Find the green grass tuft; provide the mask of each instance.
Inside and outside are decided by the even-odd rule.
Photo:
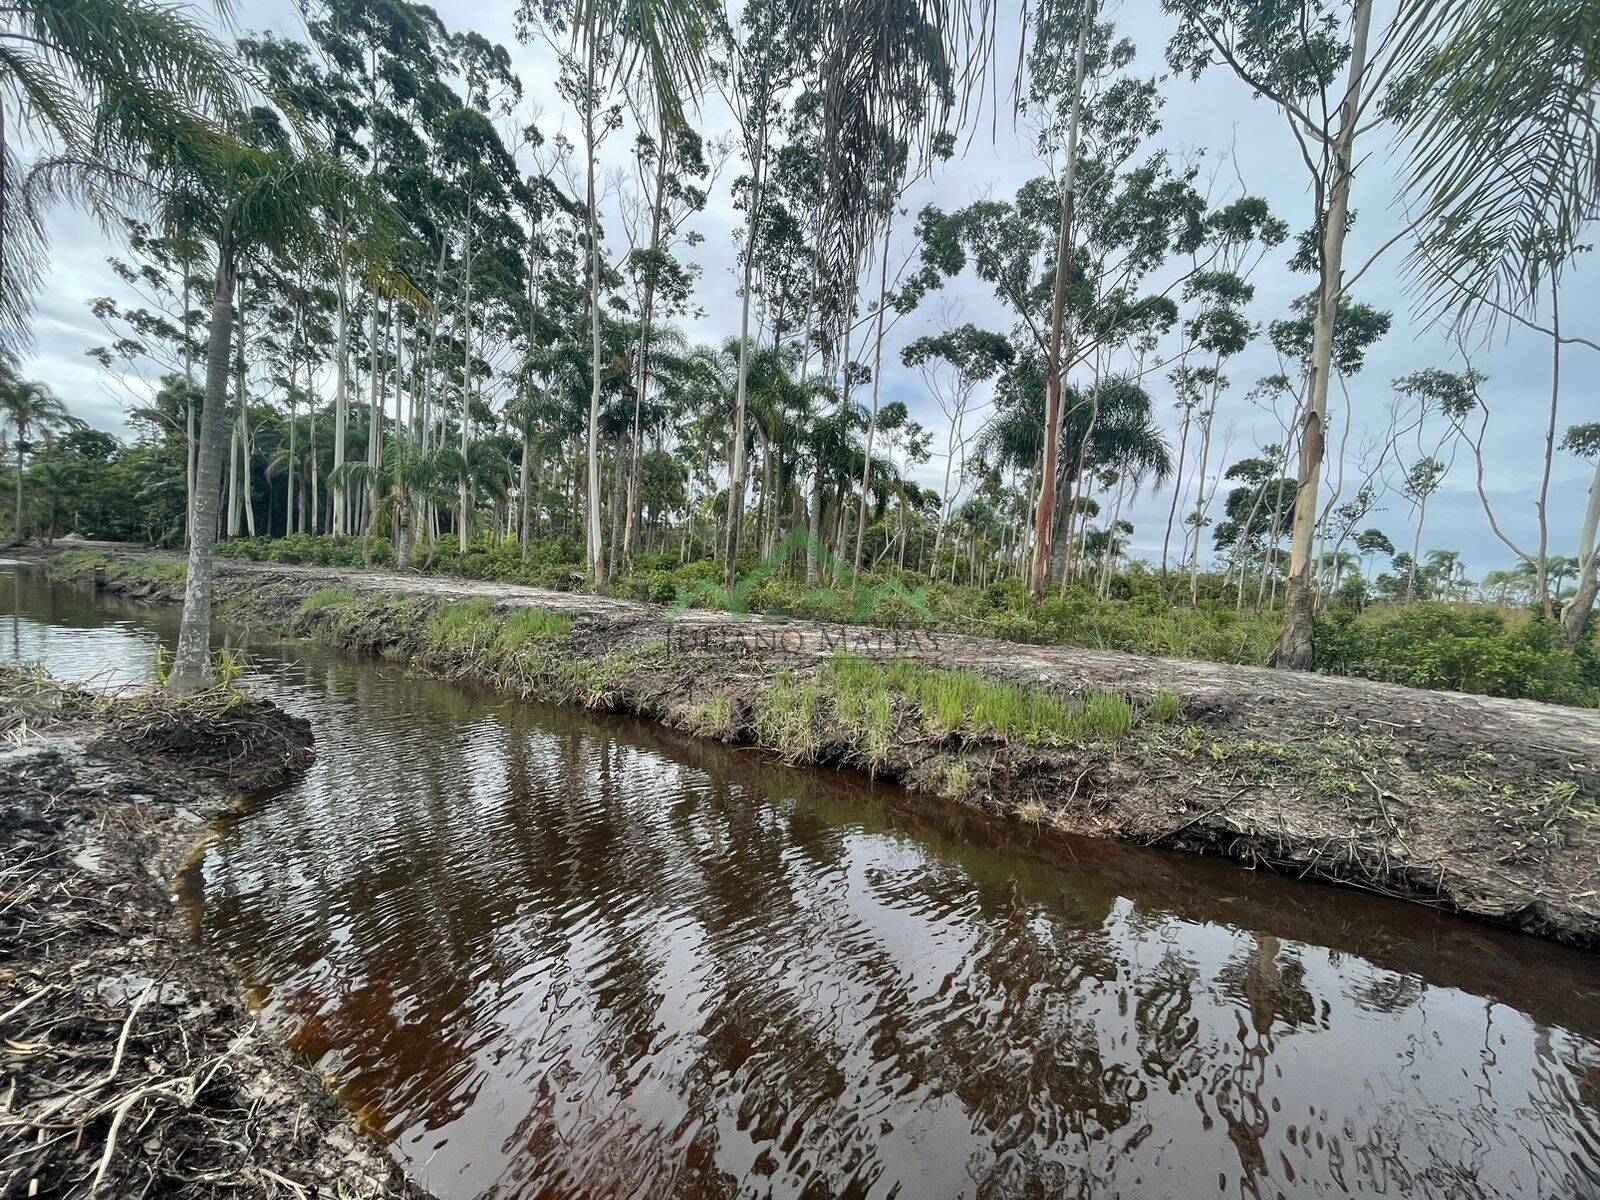
[[[817,716],[822,693],[816,682],[799,680],[788,670],[777,675],[772,685],[757,702],[756,730],[761,743],[775,750],[792,762],[814,761],[818,750]]]
[[[501,649],[512,652],[531,645],[538,645],[570,635],[573,626],[571,619],[562,614],[539,608],[521,607],[512,610],[503,617],[497,643]]]
[[[1149,701],[1148,718],[1153,724],[1174,724],[1182,719],[1182,701],[1175,692],[1163,689],[1154,693]]]
[[[343,586],[329,586],[318,589],[307,596],[301,603],[298,610],[302,616],[334,608],[344,607],[356,599],[355,589]]]

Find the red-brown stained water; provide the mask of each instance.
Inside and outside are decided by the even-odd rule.
[[[1199,859],[1050,837],[844,773],[784,768],[763,755],[684,740],[649,725],[515,703],[303,645],[251,645],[249,688],[314,721],[319,759],[304,781],[220,824],[183,890],[201,939],[236,967],[272,1028],[318,1063],[339,1094],[389,1140],[416,1179],[442,1197],[799,1197],[1600,1196],[1600,959],[1405,905],[1270,877]],[[103,605],[17,575],[1,653],[80,678],[138,675],[172,629],[169,615]]]

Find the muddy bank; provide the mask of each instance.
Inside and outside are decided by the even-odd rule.
[[[764,746],[797,763],[846,763],[996,813],[1076,833],[1219,855],[1252,865],[1411,899],[1585,947],[1600,947],[1600,713],[1533,703],[1407,689],[1369,682],[1076,649],[691,611],[676,620],[658,606],[498,584],[385,572],[222,563],[216,592],[222,615],[247,626],[387,656],[437,674],[481,680],[522,694],[635,713],[699,735]],[[1024,723],[940,719],[937,694],[953,673],[973,673],[1013,694],[983,698],[1029,708],[1039,693],[1069,705],[1104,692],[1128,698],[1127,726],[1093,720],[1039,736]],[[91,583],[98,564],[112,592],[158,603],[181,599],[181,565],[169,557],[131,553],[58,559],[56,572]]]
[[[224,972],[196,951],[174,911],[168,885],[210,816],[228,806],[239,791],[274,786],[304,768],[312,755],[310,726],[263,703],[203,698],[181,704],[145,697],[100,698],[17,671],[0,671],[0,1019],[6,1078],[0,1112],[0,1195],[55,1197],[415,1197],[388,1156],[358,1131],[314,1075],[262,1032]]]

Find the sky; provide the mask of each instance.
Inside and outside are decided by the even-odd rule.
[[[1167,77],[1162,54],[1173,27],[1156,0],[1123,0],[1101,8],[1138,47],[1137,70],[1161,78],[1164,128],[1151,145],[1202,165],[1202,181],[1214,178],[1213,200],[1231,199],[1240,179],[1296,231],[1312,223],[1310,180],[1282,114],[1220,67],[1195,80]],[[24,370],[49,384],[78,417],[127,435],[126,409],[140,399],[85,355],[109,339],[88,308],[96,296],[128,297],[106,262],[121,246],[88,216],[60,208],[50,216],[54,266],[38,296],[35,355]],[[1482,391],[1491,411],[1483,487],[1508,538],[1531,550],[1538,542],[1536,510],[1551,398],[1550,340],[1513,326],[1472,347],[1474,365],[1489,377]],[[1348,381],[1351,459],[1366,434],[1387,424],[1394,379],[1428,366],[1459,367],[1446,331],[1419,318],[1404,272],[1404,239],[1378,256],[1351,291],[1355,298],[1394,312],[1393,329],[1369,353],[1365,371]],[[914,212],[930,202],[949,211],[982,196],[1008,198],[1019,184],[1044,171],[1027,130],[1013,123],[1008,111],[992,124],[986,112],[962,152],[906,193],[893,262],[909,252]],[[919,372],[900,365],[900,348],[939,327],[946,314],[1005,333],[1013,322],[985,284],[967,276],[952,282],[894,328],[885,346],[881,401],[901,400],[933,435],[934,457],[917,471],[921,483],[938,488],[944,471],[945,423]],[[701,265],[697,316],[681,322],[691,338],[714,343],[738,333],[737,262],[741,224],[728,190],[739,164],[730,162],[694,224],[705,240],[688,253]],[[563,128],[572,137],[578,127],[553,90],[553,56],[544,45],[515,42],[513,0],[435,0],[435,8],[451,31],[472,29],[508,47],[526,92],[521,119],[535,118],[547,138]],[[1459,551],[1472,578],[1513,564],[1514,556],[1491,532],[1478,495],[1472,456],[1462,451],[1429,505],[1423,547]],[[1347,270],[1354,271],[1402,230],[1403,149],[1381,125],[1366,140],[1353,184],[1352,205],[1360,214],[1346,251]],[[1245,399],[1253,382],[1280,367],[1264,335],[1227,368],[1233,387],[1218,406],[1211,473],[1277,439],[1277,421]],[[1592,466],[1559,451],[1550,480],[1550,552],[1574,556]],[[1570,424],[1600,419],[1595,351],[1569,346],[1563,353],[1557,436]],[[1265,326],[1311,286],[1312,277],[1287,271],[1287,247],[1257,268],[1250,317]],[[1563,328],[1594,338],[1600,313],[1600,271],[1592,265],[1570,272],[1561,298]],[[1124,514],[1135,524],[1130,553],[1158,559],[1172,495],[1170,481],[1159,493],[1147,489]],[[287,0],[234,0],[234,30],[304,37],[299,10]],[[1402,550],[1411,547],[1415,513],[1393,490],[1364,524],[1380,527]],[[1163,376],[1145,380],[1176,455],[1177,427],[1172,390]],[[732,131],[732,118],[714,95],[700,105],[698,124],[710,136]],[[616,134],[604,147],[608,171],[629,170],[629,137]],[[1345,434],[1346,401],[1336,387],[1330,398],[1332,444]],[[1015,30],[1019,19],[1015,0],[1002,0],[999,28]],[[1015,51],[1000,51],[1002,104]],[[1196,482],[1192,462],[1183,485],[1188,505]],[[1228,484],[1222,483],[1210,516],[1217,519]]]

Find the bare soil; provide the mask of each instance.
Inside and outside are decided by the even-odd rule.
[[[475,678],[532,694],[640,714],[704,736],[763,745],[796,761],[848,764],[1000,814],[1068,831],[1224,856],[1254,866],[1401,897],[1588,948],[1600,948],[1600,711],[1413,689],[1359,680],[1063,647],[1043,647],[959,636],[690,611],[676,618],[658,605],[413,573],[222,562],[217,603],[229,619],[281,634],[319,637],[354,651],[384,654],[435,673]],[[758,717],[779,671],[807,674],[844,649],[874,659],[909,658],[934,667],[976,671],[997,680],[1039,684],[1067,697],[1110,689],[1143,706],[1160,690],[1181,698],[1182,720],[1173,726],[1144,722],[1121,741],[1043,746],[961,734],[933,737],[909,713],[897,712],[892,738],[872,748],[837,713],[820,712],[813,745],[774,744]],[[535,607],[568,615],[574,627],[559,651],[569,666],[558,683],[489,670],[480,659],[432,652],[423,634],[438,602],[478,598],[502,608]],[[121,554],[107,586],[127,596],[158,602],[181,599],[181,581],[149,564],[176,562],[170,555]],[[358,594],[358,612],[302,606],[307,597],[334,584]],[[727,719],[707,722],[707,700],[726,701]]]
[[[309,1070],[261,1030],[227,975],[196,948],[173,907],[169,884],[209,818],[247,789],[271,787],[302,769],[312,758],[310,727],[261,702],[207,698],[179,703],[156,697],[97,697],[16,671],[0,672],[0,1051],[0,1196],[164,1198],[192,1200],[228,1197],[419,1197],[384,1151],[362,1134]]]

